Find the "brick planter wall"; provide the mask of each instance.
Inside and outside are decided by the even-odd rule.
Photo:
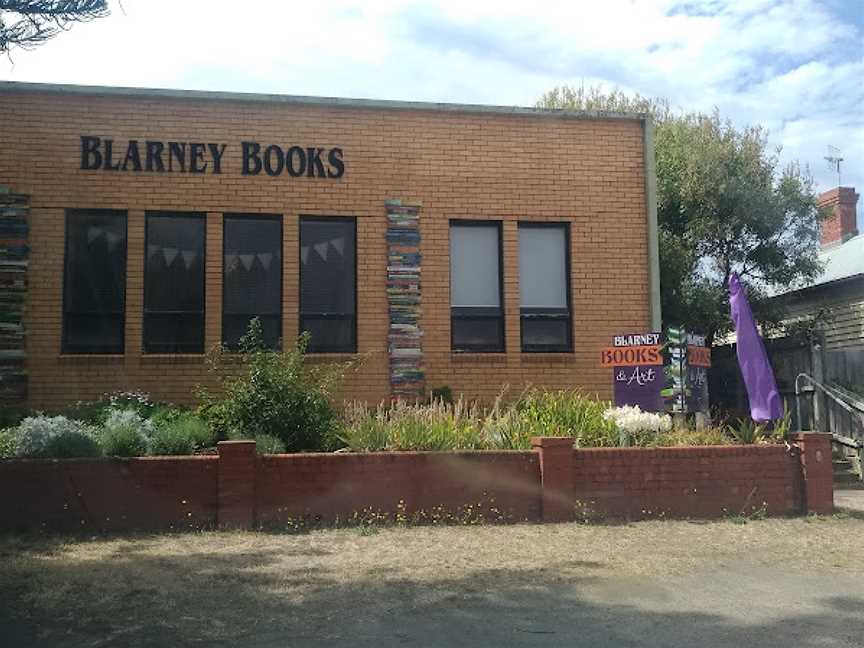
[[[768,514],[829,513],[833,510],[830,434],[795,434],[792,446],[727,446],[659,449],[570,449],[571,440],[534,439],[534,452],[488,452],[256,455],[254,441],[220,443],[218,456],[162,458],[62,460],[0,460],[0,530],[64,530],[191,529],[217,525],[232,527],[276,526],[301,519],[332,521],[371,511],[392,515],[399,507],[407,514],[436,511],[466,515],[466,506],[481,510],[486,520],[565,522],[579,515],[625,517],[717,517],[763,510]]]

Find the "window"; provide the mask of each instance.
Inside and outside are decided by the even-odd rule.
[[[356,352],[356,222],[354,218],[318,217],[301,217],[300,222],[300,330],[309,332],[311,336],[309,352]]]
[[[456,351],[504,352],[503,281],[501,267],[501,222],[451,221],[450,230],[451,348]]]
[[[569,268],[569,226],[565,223],[519,223],[519,250],[521,329],[521,344],[523,352],[568,352],[572,350]]]
[[[145,353],[204,353],[205,299],[205,216],[199,213],[146,212],[143,344]]]
[[[280,348],[282,335],[282,219],[280,215],[236,214],[225,214],[223,232],[224,253],[223,314],[222,341],[229,347],[236,348],[242,336],[247,332],[249,323],[256,316],[261,323],[264,342],[270,348]]]
[[[126,212],[111,210],[68,210],[66,214],[66,231],[62,349],[64,353],[111,353],[120,354],[124,352],[127,229]]]

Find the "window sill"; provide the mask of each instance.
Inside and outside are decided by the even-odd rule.
[[[576,357],[574,352],[520,352],[520,363],[525,364],[571,364],[576,362]]]
[[[126,358],[126,354],[124,353],[113,354],[87,353],[60,353],[57,357],[61,360],[81,360],[85,361],[90,360],[122,360]]]
[[[450,358],[452,364],[482,364],[503,365],[507,364],[508,356],[507,352],[463,352],[451,351]]]

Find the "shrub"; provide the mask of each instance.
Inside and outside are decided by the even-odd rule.
[[[146,453],[150,436],[153,430],[151,422],[143,419],[136,409],[125,409],[111,408],[107,414],[101,435],[102,446],[106,455],[127,457],[134,456],[140,456]]]
[[[289,452],[329,449],[338,420],[330,401],[347,367],[343,364],[310,365],[306,362],[305,353],[309,339],[308,334],[302,335],[294,348],[283,351],[268,350],[264,345],[260,321],[255,317],[242,339],[240,354],[228,354],[224,348],[218,348],[209,355],[210,368],[221,376],[222,395],[217,398],[201,391],[202,407],[198,409],[221,434],[236,434],[249,439],[264,434],[280,438]]]
[[[182,414],[158,427],[153,434],[150,440],[150,453],[156,455],[189,455],[200,449],[211,447],[214,442],[214,436],[207,423],[194,415],[186,413]]]
[[[61,410],[59,414],[67,418],[81,421],[87,424],[99,427],[103,425],[113,410],[133,410],[142,418],[148,418],[155,407],[147,393],[138,391],[118,391],[104,394],[97,401],[80,401]]]
[[[0,458],[7,458],[15,456],[16,442],[17,444],[15,428],[7,428],[3,429],[0,429]]]
[[[553,436],[574,437],[576,445],[583,447],[597,447],[618,446],[619,436],[614,422],[605,419],[603,414],[610,407],[610,403],[590,397],[576,390],[547,391],[539,390],[531,390],[516,403],[516,412],[530,424],[525,430],[530,430],[528,438],[521,439],[519,447],[523,449],[530,448],[530,436]]]
[[[281,454],[286,452],[285,444],[277,437],[270,435],[262,434],[255,437],[257,453],[260,454]]]
[[[42,415],[25,418],[15,431],[16,442],[15,455],[23,457],[52,457],[57,458],[97,456],[101,454],[101,449],[91,428],[78,421],[74,421],[62,416],[49,417]]]
[[[766,427],[749,419],[740,419],[736,425],[729,425],[728,430],[730,435],[738,444],[754,444],[762,441],[766,435]]]

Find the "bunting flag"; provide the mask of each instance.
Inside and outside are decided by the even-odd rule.
[[[197,257],[197,253],[193,250],[183,250],[181,253],[184,263],[186,269],[189,270]]]
[[[420,235],[419,224],[419,205],[394,200],[385,202],[388,226],[385,236],[388,244],[386,290],[389,308],[388,348],[391,392],[393,398],[418,399],[423,397],[425,392],[425,375],[423,361],[422,341],[423,333],[418,322],[422,312]]]
[[[163,247],[163,254],[166,264],[169,268],[177,256],[180,251],[176,248]]]
[[[242,265],[247,272],[251,269],[253,263],[255,258],[255,254],[239,254],[238,257]]]
[[[27,221],[29,214],[29,195],[12,193],[4,187],[0,187],[0,410],[5,406],[26,402],[28,383],[26,367],[26,332],[24,320],[27,300],[27,277],[29,250],[28,241],[29,227]]]
[[[307,246],[302,246],[300,251],[301,253],[301,264],[306,265],[308,260],[309,252],[309,247]]]
[[[260,253],[256,256],[264,269],[265,270],[269,270],[273,259],[273,253]]]
[[[328,254],[329,247],[329,243],[330,242],[326,241],[321,243],[315,244],[312,247],[322,260],[326,262]]]

